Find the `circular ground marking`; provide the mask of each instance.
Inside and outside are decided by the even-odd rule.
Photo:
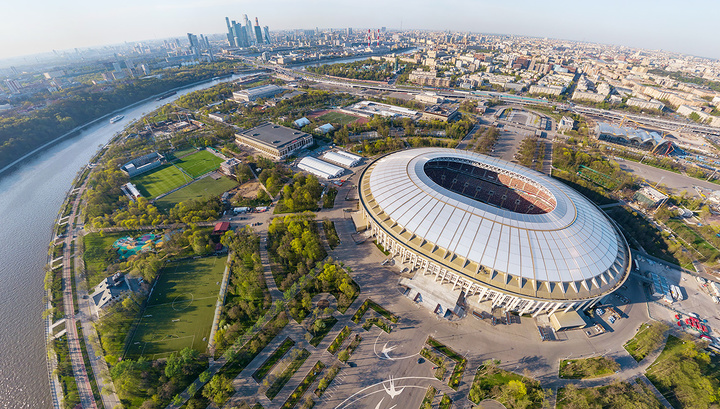
[[[194,297],[192,293],[179,294],[181,295],[176,296],[172,303],[172,308],[176,311],[180,311],[184,310],[190,306],[194,299]]]

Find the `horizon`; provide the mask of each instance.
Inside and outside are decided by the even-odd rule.
[[[323,28],[387,27],[392,31],[442,31],[505,35],[588,43],[648,50],[656,50],[715,60],[720,59],[720,48],[703,27],[711,27],[713,16],[720,14],[720,5],[703,0],[691,0],[687,6],[679,9],[667,0],[644,4],[624,4],[617,0],[610,0],[603,9],[584,4],[575,4],[571,9],[561,0],[549,0],[541,4],[526,0],[521,0],[514,6],[468,0],[454,0],[443,9],[455,12],[438,14],[437,5],[425,0],[387,4],[374,0],[370,0],[363,6],[338,4],[324,0],[312,0],[302,3],[285,0],[277,1],[272,4],[241,4],[227,0],[213,0],[209,2],[159,0],[148,4],[135,0],[129,0],[124,7],[90,3],[86,0],[76,0],[68,7],[42,0],[38,4],[16,4],[0,18],[0,24],[14,35],[14,41],[0,46],[0,61],[16,60],[61,50],[84,49],[184,37],[188,33],[214,35],[225,33],[225,17],[239,21],[246,13],[252,22],[258,16],[261,26],[269,26],[271,31]],[[694,13],[702,9],[714,9],[718,12]],[[34,12],[39,6],[47,12],[40,14]],[[384,10],[383,14],[372,13],[378,9]]]

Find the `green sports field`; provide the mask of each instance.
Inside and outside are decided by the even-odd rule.
[[[226,257],[210,257],[171,263],[163,269],[151,293],[134,334],[128,344],[126,356],[130,358],[138,358],[142,356],[152,359],[163,358],[186,347],[191,347],[200,352],[206,351],[220,285],[225,267]]]
[[[191,184],[156,201],[155,204],[158,208],[167,209],[172,207],[181,202],[201,198],[205,198],[213,196],[218,196],[227,191],[237,186],[237,182],[225,177],[215,180],[209,176],[196,181]]]
[[[319,117],[318,116],[318,120],[331,123],[343,125],[347,125],[352,123],[358,120],[359,118],[354,116],[335,111],[331,111]]]
[[[194,178],[196,178],[204,174],[217,169],[224,160],[205,150],[203,150],[177,161],[174,163]]]
[[[178,187],[192,180],[193,179],[177,167],[171,164],[167,164],[162,166],[153,172],[147,173],[131,179],[143,196],[149,198],[154,198],[160,195]]]

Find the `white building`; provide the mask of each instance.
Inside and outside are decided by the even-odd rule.
[[[638,98],[632,97],[627,100],[626,104],[629,106],[634,106],[638,107],[642,109],[651,109],[662,110],[666,107],[663,103],[657,100],[653,99],[649,101]]]
[[[233,92],[233,100],[238,101],[244,102],[253,101],[262,98],[268,98],[280,93],[286,89],[273,85],[266,85],[264,86],[260,86],[238,91]]]
[[[303,157],[297,166],[303,170],[322,178],[329,179],[337,177],[344,173],[344,169],[340,167],[312,157]]]
[[[296,120],[292,123],[298,128],[301,128],[311,123],[306,117],[302,117],[302,118]]]
[[[362,158],[359,156],[340,151],[337,152],[329,151],[322,156],[324,160],[335,163],[339,164],[346,167],[353,167],[360,163]]]

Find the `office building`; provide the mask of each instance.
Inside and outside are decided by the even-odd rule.
[[[264,26],[263,30],[265,39],[264,38],[265,43],[271,43],[270,39],[269,28],[268,26]]]
[[[313,144],[313,138],[311,135],[301,131],[267,122],[255,127],[236,134],[236,144],[249,146],[257,150],[262,154],[269,157],[274,160],[282,160],[299,150]]]
[[[263,42],[262,35],[262,31],[260,26],[259,25],[258,19],[256,16],[255,21],[255,25],[254,30],[257,44],[262,44]]]
[[[5,82],[6,86],[7,86],[11,93],[19,94],[20,93],[22,88],[17,80],[13,79],[6,79]]]
[[[246,14],[244,14],[244,22],[245,24],[244,29],[245,29],[248,41],[248,46],[249,46],[255,43],[253,29],[252,31],[252,26],[250,21]]]

